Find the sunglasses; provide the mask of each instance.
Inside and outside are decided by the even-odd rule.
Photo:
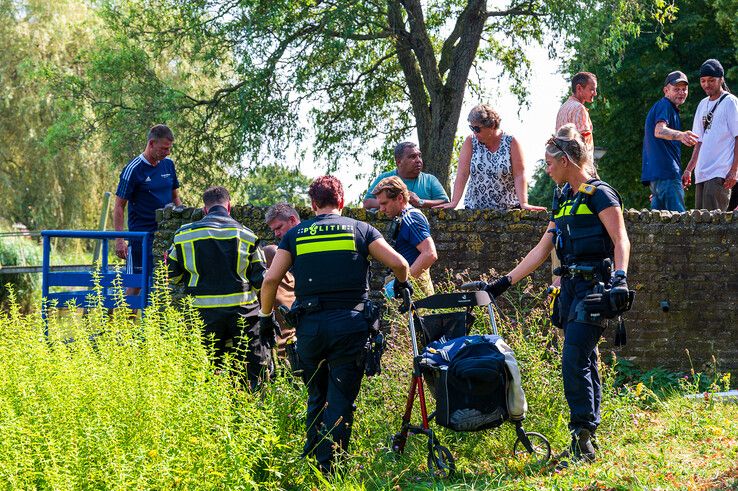
[[[554,137],[553,137],[549,139],[547,143],[550,144],[552,144],[563,153],[566,155],[567,155],[564,149],[559,145]]]
[[[475,133],[480,133],[482,129],[480,126],[473,125],[469,125],[470,130],[474,132]]]

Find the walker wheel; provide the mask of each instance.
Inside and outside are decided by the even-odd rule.
[[[440,478],[447,478],[452,476],[455,471],[455,460],[449,449],[437,443],[433,444],[429,442],[429,451],[427,461],[428,469],[436,476]]]
[[[404,443],[406,439],[403,437],[401,433],[397,433],[390,436],[389,439],[389,447],[392,452],[398,453],[402,453],[404,450]]]
[[[545,463],[551,458],[551,447],[549,442],[545,436],[539,433],[533,432],[526,432],[525,437],[530,445],[532,451],[528,450],[521,437],[518,437],[515,442],[513,448],[513,455],[518,458],[525,457],[529,459],[530,463]]]

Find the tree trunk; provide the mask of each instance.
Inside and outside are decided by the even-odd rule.
[[[468,76],[479,45],[487,16],[485,0],[469,0],[465,9],[459,17],[452,33],[444,44],[440,61],[436,58],[426,29],[421,6],[419,0],[390,0],[388,14],[390,30],[394,33],[398,59],[403,70],[408,87],[419,139],[419,145],[423,155],[425,172],[435,175],[446,189],[450,189],[450,170],[451,158]],[[403,19],[401,6],[407,15],[407,25]]]

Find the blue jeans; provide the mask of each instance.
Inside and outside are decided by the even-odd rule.
[[[680,177],[675,179],[653,180],[650,183],[650,189],[652,194],[651,203],[652,210],[666,210],[678,212],[682,212],[686,211],[684,199],[684,191]]]

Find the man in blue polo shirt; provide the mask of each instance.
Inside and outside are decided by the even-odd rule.
[[[698,140],[698,136],[690,130],[681,131],[681,122],[678,108],[685,102],[688,94],[688,81],[686,75],[680,71],[673,71],[666,77],[663,89],[664,97],[653,105],[646,118],[642,158],[642,183],[650,186],[652,195],[651,200],[651,208],[681,212],[685,211],[684,194],[681,178],[681,145],[694,146]]]
[[[422,172],[423,165],[422,156],[419,148],[413,142],[401,142],[394,148],[394,153],[397,169],[380,174],[374,179],[368,189],[363,204],[365,209],[379,209],[379,203],[372,191],[382,179],[392,176],[399,176],[406,186],[409,192],[409,203],[418,208],[431,208],[437,205],[449,202],[449,198],[439,180],[433,175]]]
[[[114,208],[114,227],[116,231],[123,231],[124,211],[129,201],[128,222],[128,230],[151,232],[145,249],[148,254],[148,271],[144,272],[149,278],[154,265],[151,250],[153,234],[157,229],[155,214],[156,209],[162,208],[170,202],[178,206],[182,204],[177,191],[179,186],[173,161],[168,158],[174,139],[171,129],[165,125],[161,124],[152,127],[148,133],[146,147],[142,154],[132,159],[121,172],[120,179],[116,193],[116,200]],[[140,273],[142,269],[142,254],[140,242],[132,241],[128,246],[122,238],[117,238],[115,245],[116,254],[119,258],[127,260],[127,273]],[[127,288],[126,295],[137,295],[141,289],[135,288]]]
[[[409,204],[409,192],[403,181],[397,176],[392,176],[382,179],[371,191],[376,197],[381,211],[399,222],[388,240],[395,250],[404,257],[410,266],[410,273],[411,281],[427,296],[434,294],[434,289],[429,270],[438,258],[434,241],[431,235],[428,220],[421,211]]]

